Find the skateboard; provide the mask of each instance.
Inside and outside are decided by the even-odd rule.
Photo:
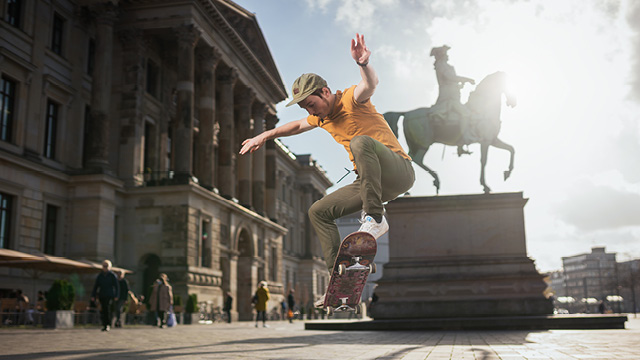
[[[346,236],[342,242],[332,270],[323,308],[324,308],[330,316],[334,311],[354,311],[359,314],[361,296],[369,274],[376,272],[376,267],[374,261],[377,249],[377,244],[375,238],[369,232],[355,232]]]

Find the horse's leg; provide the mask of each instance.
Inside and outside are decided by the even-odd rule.
[[[507,171],[504,171],[504,180],[507,180],[509,178],[512,171],[514,167],[514,158],[515,152],[514,147],[504,142],[497,138],[494,140],[491,145],[497,148],[503,149],[509,151],[510,153],[510,160],[509,167]]]
[[[439,178],[436,172],[432,170],[423,163],[423,159],[427,152],[429,147],[425,148],[419,148],[418,150],[409,152],[409,155],[416,164],[423,169],[429,173],[434,179],[433,183],[436,188],[436,192],[438,195],[439,191],[440,183]]]
[[[483,187],[484,191],[485,195],[486,194],[490,193],[491,189],[486,185],[485,180],[485,167],[487,162],[489,145],[488,143],[481,143],[481,167],[480,182]]]

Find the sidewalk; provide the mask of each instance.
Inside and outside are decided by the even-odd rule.
[[[450,359],[499,359],[503,360],[532,359],[640,359],[640,319],[630,315],[625,330],[563,330],[541,331],[350,331],[305,331],[303,322],[270,322],[268,328],[255,328],[252,322],[205,325],[189,325],[166,329],[155,328],[148,326],[130,326],[105,333],[96,328],[85,328],[66,330],[17,329],[6,328],[0,329],[0,359],[322,359],[427,359],[431,360]]]

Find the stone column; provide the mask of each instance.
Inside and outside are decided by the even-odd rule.
[[[252,103],[255,96],[254,92],[249,88],[243,86],[237,90],[236,107],[235,105],[238,140],[234,147],[234,151],[238,151],[242,142],[246,139],[253,136]],[[250,208],[252,207],[252,154],[250,153],[238,157],[238,199],[243,206]]]
[[[196,145],[195,174],[202,186],[210,189],[214,187],[215,172],[214,159],[215,111],[215,88],[214,73],[219,57],[219,56],[212,47],[205,47],[198,50],[196,54],[197,58],[197,75],[198,101],[197,105],[199,117],[199,132]]]
[[[277,198],[276,183],[276,145],[274,140],[269,140],[266,144],[266,162],[265,160],[266,177],[265,181],[266,187],[266,207],[267,217],[274,220],[276,217],[276,202]],[[279,119],[274,114],[270,114],[265,118],[266,122],[266,130],[274,129]]]
[[[91,6],[91,12],[96,21],[95,50],[95,62],[92,78],[91,101],[91,111],[88,123],[87,139],[85,139],[87,151],[84,167],[92,172],[111,173],[109,162],[109,151],[108,147],[109,141],[111,93],[113,71],[112,67],[113,59],[113,32],[114,24],[117,19],[117,7],[110,2]]]
[[[195,56],[194,47],[200,36],[200,30],[193,25],[185,25],[175,29],[178,45],[178,58],[176,96],[176,120],[175,133],[173,138],[175,142],[174,168],[178,179],[187,179],[192,175],[193,155],[192,151],[193,147],[194,79]]]
[[[265,147],[262,147],[253,153],[252,160],[252,204],[255,211],[262,215],[265,215],[266,187],[266,151]],[[253,132],[252,136],[256,136],[265,131],[265,120],[264,122],[266,107],[264,104],[258,102],[254,102],[252,114],[253,120]]]
[[[218,157],[218,188],[222,196],[230,199],[236,197],[235,185],[236,173],[235,169],[236,155],[234,144],[234,134],[235,130],[234,121],[234,94],[233,89],[237,78],[237,74],[235,70],[227,66],[222,66],[216,70],[219,92],[219,101],[216,116],[220,125],[220,131],[218,139],[219,146]]]
[[[144,135],[144,115],[145,79],[145,48],[143,31],[139,29],[128,29],[117,33],[122,45],[122,77],[121,92],[122,100],[120,104],[119,137],[118,176],[124,180],[127,186],[138,185],[136,177],[143,171],[142,164],[144,149],[140,140]],[[145,138],[145,142],[153,140]]]

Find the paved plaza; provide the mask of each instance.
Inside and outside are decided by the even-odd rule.
[[[0,328],[0,359],[255,359],[430,359],[500,359],[504,360],[531,359],[640,359],[640,320],[630,315],[626,330],[569,330],[533,331],[306,331],[302,322],[270,322],[268,328],[255,328],[253,323],[243,322],[230,324],[190,325],[161,329],[148,326],[130,326],[105,333],[96,328],[79,328],[63,330]]]

